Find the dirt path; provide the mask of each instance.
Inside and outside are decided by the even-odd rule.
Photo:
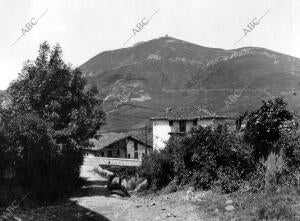
[[[180,192],[157,196],[139,197],[135,196],[128,198],[122,197],[118,195],[107,191],[105,187],[106,180],[91,172],[92,168],[83,165],[81,176],[87,179],[91,183],[87,186],[83,187],[83,195],[79,197],[75,197],[70,199],[80,206],[85,208],[93,212],[100,214],[109,220],[114,221],[126,221],[170,220],[201,220],[196,211],[196,206],[189,201],[185,200],[185,192]]]

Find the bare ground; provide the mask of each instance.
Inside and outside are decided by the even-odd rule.
[[[71,198],[52,206],[32,209],[18,210],[15,214],[17,219],[27,221],[39,220],[44,221],[53,220],[69,221],[73,220],[82,221],[96,220],[103,221],[136,221],[163,220],[188,220],[192,221],[197,220],[202,220],[199,213],[197,213],[197,205],[193,202],[186,199],[185,191],[180,191],[175,193],[159,195],[149,195],[144,197],[133,195],[130,197],[123,197],[121,192],[117,191],[113,192],[106,190],[106,180],[103,178],[92,172],[92,168],[87,166],[82,166],[81,176],[88,181],[88,185],[84,186],[79,193],[76,194]]]

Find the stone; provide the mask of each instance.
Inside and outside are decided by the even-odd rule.
[[[155,205],[155,202],[154,202],[150,204],[153,205],[151,206]]]
[[[199,193],[194,196],[194,200],[201,201],[203,200],[201,199],[205,196],[204,195],[203,193]]]
[[[111,195],[110,196],[110,197],[119,198],[121,198],[121,196],[117,194],[113,194]]]
[[[226,200],[225,204],[228,205],[233,203],[234,202],[230,199],[229,199],[227,200]]]
[[[121,187],[122,186],[127,189],[128,187],[128,185],[126,179],[122,179],[121,183]]]
[[[111,183],[111,185],[114,184],[119,184],[119,182],[120,178],[118,177],[114,177]]]
[[[140,192],[146,190],[147,186],[148,186],[148,182],[146,178],[142,183],[138,184],[134,191],[136,192]]]
[[[99,175],[103,177],[106,177],[107,178],[114,175],[114,173],[110,171],[104,169],[100,166],[98,166],[98,167],[94,169],[94,173],[95,172]]]
[[[190,187],[189,187],[186,193],[188,194],[194,192],[195,190],[196,189],[192,186]]]
[[[185,200],[191,200],[192,198],[192,194],[187,194],[185,198]]]
[[[175,217],[177,216],[171,213],[167,213],[167,217]]]
[[[234,211],[235,207],[234,209],[234,206],[230,205],[227,205],[225,208],[225,209],[227,212],[231,212]]]

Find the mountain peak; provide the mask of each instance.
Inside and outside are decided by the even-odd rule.
[[[214,112],[227,112],[224,114],[239,113],[257,107],[263,99],[267,99],[277,96],[284,96],[289,99],[290,105],[295,109],[300,109],[300,59],[278,53],[262,48],[248,47],[231,50],[204,47],[165,35],[165,36],[145,42],[139,42],[132,47],[100,53],[85,63],[79,68],[86,74],[89,85],[98,85],[99,95],[104,100],[104,108],[108,113],[108,124],[103,129],[110,131],[135,129],[143,126],[147,120],[158,115],[164,111],[166,107],[172,106],[185,107],[199,106],[204,109]]]

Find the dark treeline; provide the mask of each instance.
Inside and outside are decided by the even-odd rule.
[[[94,88],[90,90],[85,90],[86,81],[79,69],[74,69],[63,61],[61,47],[57,45],[51,49],[46,41],[40,47],[38,57],[33,61],[26,62],[18,79],[11,83],[7,91],[9,100],[0,110],[0,203],[4,204],[19,198],[28,193],[30,198],[38,202],[46,202],[58,199],[80,185],[79,173],[83,158],[80,151],[81,147],[87,145],[88,138],[92,137],[104,122],[105,116],[101,108],[101,101],[97,97],[97,92]]]

